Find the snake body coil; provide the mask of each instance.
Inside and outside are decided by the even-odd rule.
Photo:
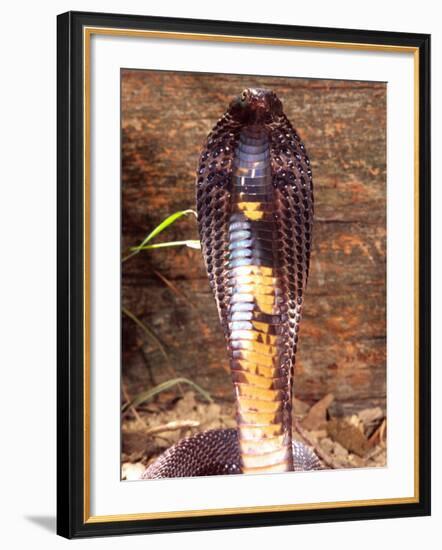
[[[300,443],[293,442],[291,428],[293,371],[305,289],[309,270],[313,208],[313,187],[310,163],[301,140],[283,112],[281,102],[273,92],[262,89],[246,89],[230,106],[209,135],[200,157],[197,178],[197,200],[198,220],[203,256],[226,340],[237,404],[237,430],[213,430],[182,441],[164,453],[144,474],[144,478],[235,473],[264,473],[319,468],[319,462],[315,455]]]

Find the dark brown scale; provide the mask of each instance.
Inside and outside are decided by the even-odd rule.
[[[217,429],[204,432],[183,440],[166,451],[152,464],[146,469],[142,477],[144,479],[158,479],[176,477],[187,477],[240,474],[240,456],[237,429]],[[295,471],[317,470],[321,467],[319,460],[313,452],[300,442],[294,441],[293,446],[293,462]]]
[[[246,89],[230,106],[209,135],[197,169],[197,209],[202,251],[211,287],[215,298],[231,361],[231,369],[237,404],[238,430],[213,430],[182,441],[167,451],[144,473],[146,478],[239,473],[265,473],[301,469],[316,469],[320,465],[315,455],[302,445],[292,441],[291,417],[294,363],[302,312],[304,293],[308,278],[313,212],[313,187],[310,163],[301,140],[283,112],[281,102],[273,92],[261,89]]]

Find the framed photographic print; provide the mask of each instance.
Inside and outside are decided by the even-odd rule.
[[[415,34],[72,12],[58,16],[58,533],[67,538],[425,515],[430,514],[430,36]]]

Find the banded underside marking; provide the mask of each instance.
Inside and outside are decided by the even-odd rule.
[[[270,161],[270,146],[268,136],[263,129],[246,128],[240,135],[233,167],[231,210],[229,219],[228,274],[231,290],[228,308],[229,332],[229,343],[233,379],[237,400],[240,453],[243,473],[287,471],[293,469],[291,446],[291,429],[287,413],[290,409],[289,374],[284,359],[284,344],[285,304],[279,257],[276,244],[278,230],[275,217],[275,204]]]

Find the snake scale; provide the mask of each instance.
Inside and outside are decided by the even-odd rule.
[[[321,464],[315,454],[301,443],[292,440],[292,403],[294,366],[305,290],[308,278],[312,236],[313,208],[313,191],[312,172],[304,144],[284,113],[281,102],[273,91],[257,88],[248,88],[232,101],[209,135],[199,159],[196,182],[198,222],[203,257],[216,303],[230,358],[231,372],[237,404],[237,429],[210,430],[181,441],[169,449],[145,470],[143,478],[152,478],[245,473],[263,473],[319,469]]]

